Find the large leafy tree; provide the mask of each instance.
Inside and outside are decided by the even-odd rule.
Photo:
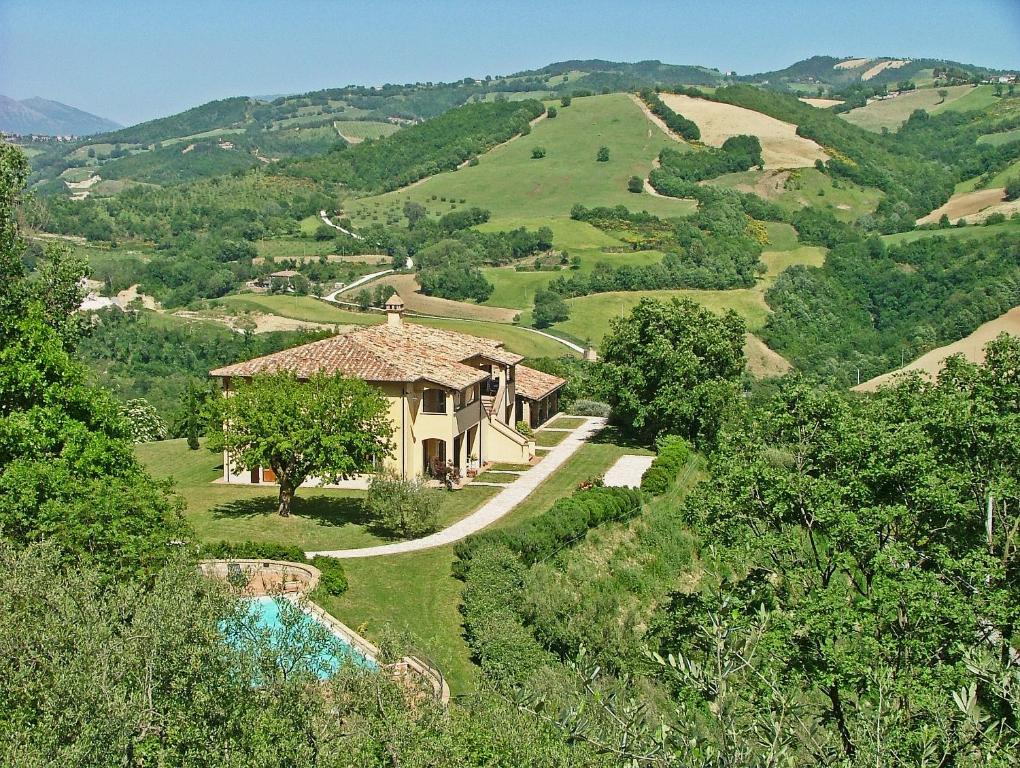
[[[706,673],[688,676],[681,689],[698,696],[712,712],[767,711],[786,717],[788,735],[816,761],[917,764],[940,754],[939,763],[968,763],[979,755],[1003,755],[1018,745],[1017,706],[997,689],[996,674],[981,676],[975,660],[985,655],[998,660],[1003,681],[1015,673],[1016,626],[1020,616],[1020,527],[1017,452],[1020,448],[1020,342],[1003,338],[990,346],[985,367],[953,359],[935,384],[916,377],[863,402],[798,385],[786,389],[745,424],[727,429],[713,463],[713,478],[687,506],[690,517],[702,535],[708,572],[702,592],[675,596],[662,648],[683,661],[676,667]],[[716,674],[722,646],[743,637],[729,657],[729,676]]]
[[[308,478],[314,476],[329,482],[337,482],[368,471],[392,450],[393,425],[389,419],[387,401],[379,390],[360,380],[320,374],[303,381],[286,372],[256,376],[238,385],[237,389],[219,401],[217,417],[221,430],[212,447],[227,450],[231,461],[241,468],[268,467],[275,473],[279,487],[278,514],[288,517],[296,490]]]
[[[681,435],[699,444],[709,444],[713,441],[736,390],[736,383],[744,368],[743,350],[745,327],[738,315],[731,311],[720,317],[689,300],[675,298],[668,302],[645,298],[625,317],[612,319],[610,332],[603,342],[601,369],[606,395],[616,417],[640,436],[650,440],[663,433]]]
[[[186,535],[178,504],[161,484],[153,482],[133,456],[128,425],[110,396],[90,386],[86,369],[68,353],[78,339],[81,326],[73,311],[81,300],[78,285],[85,266],[56,252],[30,274],[23,264],[15,209],[26,169],[22,155],[10,145],[0,144],[0,536],[20,546],[45,539],[58,544],[66,559],[91,562],[106,573],[119,576],[151,572],[165,560],[170,544]]]

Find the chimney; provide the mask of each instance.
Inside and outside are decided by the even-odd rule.
[[[404,309],[404,302],[395,291],[385,304],[385,309],[387,316],[387,326],[391,328],[400,328],[402,325],[402,316]]]

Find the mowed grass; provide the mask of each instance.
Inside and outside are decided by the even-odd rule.
[[[854,109],[840,115],[846,121],[870,131],[879,132],[884,128],[893,131],[898,130],[915,110],[924,109],[930,113],[950,109],[954,103],[963,100],[975,91],[975,87],[968,85],[946,87],[947,95],[943,101],[936,88],[920,88],[889,99],[874,101],[865,106]]]
[[[947,100],[947,102],[930,110],[934,114],[946,111],[955,111],[959,112],[983,110],[996,104],[1000,101],[1000,97],[995,96],[993,85],[980,85],[975,87],[965,86],[960,87],[970,87],[970,91],[963,96],[953,101]]]
[[[561,251],[584,250],[619,247],[626,245],[623,241],[589,223],[568,218],[544,217],[501,217],[473,227],[480,232],[497,232],[508,231],[522,227],[531,230],[547,227],[553,232],[553,247]]]
[[[252,541],[291,545],[310,550],[366,547],[394,541],[392,534],[377,527],[368,518],[363,503],[365,491],[306,488],[298,491],[292,515],[284,519],[276,514],[277,488],[273,486],[228,485],[214,482],[222,474],[222,456],[204,449],[189,450],[184,438],[138,445],[135,453],[155,477],[174,479],[176,491],[186,503],[185,516],[199,541]],[[444,493],[438,517],[439,528],[447,527],[476,509],[498,489],[468,486],[462,490]]]
[[[538,431],[534,435],[536,446],[543,447],[551,447],[557,445],[565,439],[570,434],[569,432],[549,431],[543,429]]]
[[[573,204],[614,206],[620,204],[665,216],[685,215],[694,210],[694,202],[627,192],[627,180],[631,175],[645,177],[663,146],[682,147],[649,122],[627,94],[612,94],[574,99],[571,107],[559,108],[557,118],[538,121],[529,135],[517,138],[481,156],[479,165],[437,175],[415,186],[349,203],[348,210],[355,223],[366,224],[372,217],[400,211],[407,200],[419,202],[437,216],[448,211],[450,206],[440,198],[467,201],[463,204],[489,209],[495,219],[510,217],[568,218]],[[610,149],[610,162],[596,162],[596,153],[603,144]],[[541,146],[547,151],[543,159],[531,159],[532,149]]]
[[[344,596],[322,600],[323,607],[370,639],[378,640],[389,629],[410,636],[414,648],[429,657],[444,673],[454,694],[470,692],[478,682],[477,667],[471,662],[469,650],[463,636],[462,616],[459,611],[463,583],[452,576],[453,546],[447,546],[403,555],[345,560],[344,565],[350,587]],[[651,453],[647,448],[612,441],[617,438],[611,431],[606,437],[585,445],[513,511],[493,524],[492,528],[511,526],[546,511],[556,500],[572,493],[582,481],[604,473],[622,454]]]

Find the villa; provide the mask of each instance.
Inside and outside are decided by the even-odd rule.
[[[487,462],[530,463],[535,457],[535,441],[517,431],[514,425],[520,420],[536,428],[559,412],[559,392],[566,380],[520,365],[524,357],[506,350],[500,341],[403,322],[404,302],[394,293],[385,306],[387,322],[211,371],[210,375],[221,379],[225,396],[229,396],[235,380],[278,371],[290,371],[301,380],[321,372],[361,379],[381,389],[389,404],[389,415],[395,429],[395,449],[383,464],[405,478],[431,474],[436,464],[452,464],[460,475]],[[275,477],[269,468],[238,468],[225,454],[223,481],[231,483],[275,482]]]

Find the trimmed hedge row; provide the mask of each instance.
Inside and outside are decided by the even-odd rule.
[[[641,491],[654,495],[660,495],[666,492],[677,479],[680,473],[690,456],[690,449],[688,443],[682,438],[675,436],[665,436],[658,441],[658,454],[641,478]]]
[[[580,537],[589,529],[607,521],[625,519],[634,515],[641,509],[642,493],[634,489],[600,487],[576,492],[570,496],[559,500],[544,514],[526,521],[514,528],[488,531],[470,536],[455,545],[454,574],[461,578],[466,575],[468,565],[478,548],[490,544],[500,544],[518,556],[523,564],[528,566],[551,555],[566,544]]]
[[[220,541],[216,543],[206,543],[201,546],[198,553],[199,559],[250,559],[275,560],[310,564],[321,571],[321,577],[317,590],[321,589],[327,594],[338,597],[348,590],[348,583],[341,562],[333,558],[317,556],[309,561],[302,549],[296,546],[253,541],[237,542]]]

